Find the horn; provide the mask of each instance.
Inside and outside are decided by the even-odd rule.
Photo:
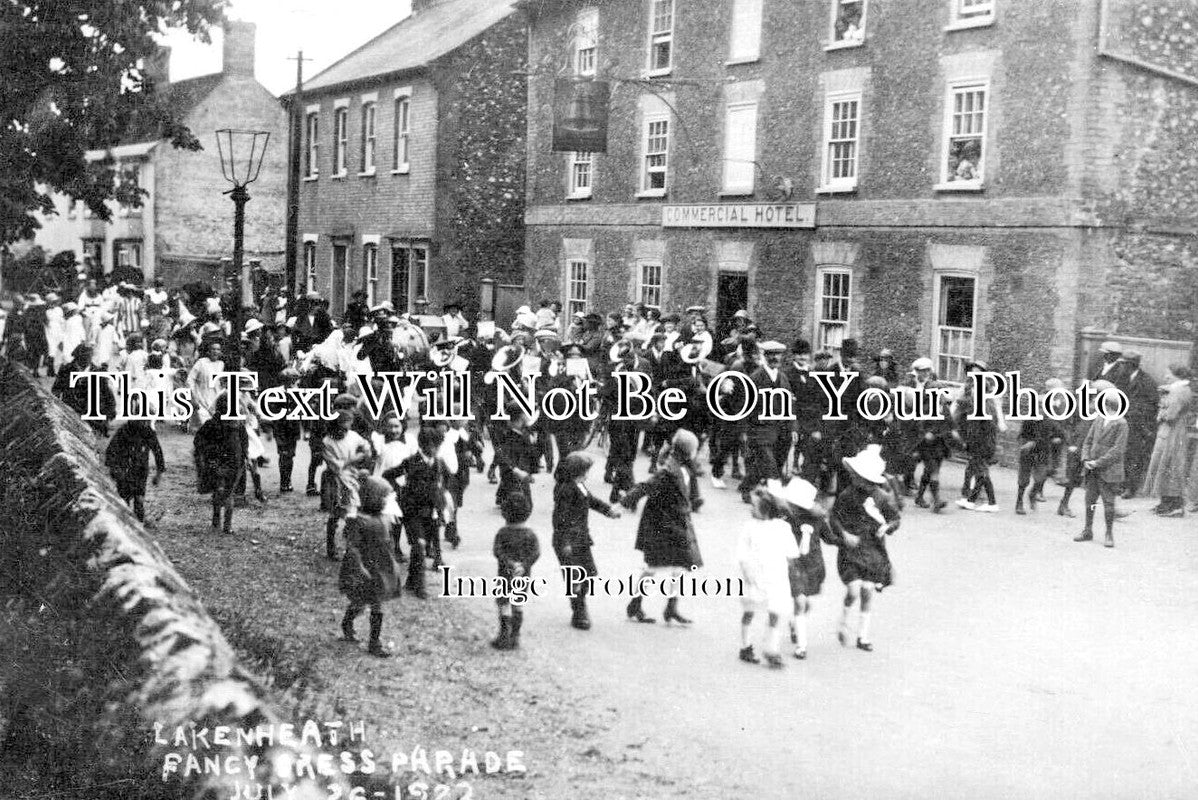
[[[510,370],[519,363],[523,355],[523,348],[518,345],[505,345],[497,350],[491,362],[491,370],[497,372],[505,372]],[[509,362],[507,361],[509,352],[512,356]]]

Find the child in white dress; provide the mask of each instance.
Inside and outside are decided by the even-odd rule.
[[[767,664],[776,670],[784,665],[780,655],[783,619],[788,619],[792,608],[788,560],[799,556],[798,546],[789,524],[781,515],[778,504],[764,488],[758,488],[751,493],[752,519],[744,524],[737,547],[737,559],[744,579],[743,612],[741,623],[741,640],[740,659],[749,663],[760,663],[752,644],[752,625],[757,611],[764,610],[768,613],[768,630],[764,652]]]

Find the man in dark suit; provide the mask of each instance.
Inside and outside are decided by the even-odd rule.
[[[769,389],[783,389],[791,399],[791,419],[772,421],[760,419],[776,404],[765,402],[763,397],[742,423],[741,440],[746,456],[745,475],[739,487],[743,502],[748,503],[751,490],[765,480],[781,477],[782,471],[788,467],[787,458],[790,448],[798,440],[798,430],[793,414],[793,398],[789,381],[780,368],[785,346],[777,341],[769,341],[760,345],[762,364],[750,373],[749,379],[759,392]]]
[[[1126,385],[1123,390],[1128,395],[1129,407],[1126,418],[1128,423],[1128,443],[1125,464],[1126,480],[1124,486],[1123,499],[1130,499],[1139,491],[1154,445],[1157,429],[1156,419],[1159,402],[1156,382],[1140,368],[1141,355],[1138,351],[1126,349],[1120,360],[1126,375]]]
[[[1105,380],[1111,382],[1115,388],[1126,391],[1127,370],[1121,360],[1123,348],[1119,343],[1112,341],[1105,341],[1099,347],[1100,360],[1093,365],[1088,375],[1088,379],[1092,382],[1100,380]]]
[[[1128,439],[1128,423],[1126,418],[1108,419],[1099,416],[1093,421],[1081,447],[1081,462],[1085,473],[1086,505],[1085,528],[1073,541],[1082,542],[1093,540],[1093,524],[1098,498],[1102,499],[1106,529],[1104,545],[1109,548],[1114,547],[1113,528],[1115,517],[1115,499],[1125,479],[1125,461]],[[1113,383],[1103,380],[1092,383],[1092,388],[1099,394],[1115,387]],[[1101,408],[1103,399],[1098,395],[1096,404]]]

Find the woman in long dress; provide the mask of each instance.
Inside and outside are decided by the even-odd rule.
[[[1188,382],[1193,374],[1184,364],[1174,364],[1169,367],[1168,382],[1161,387],[1162,396],[1157,417],[1158,431],[1145,479],[1144,495],[1160,497],[1161,501],[1152,511],[1160,516],[1175,517],[1184,516],[1184,499],[1186,479],[1188,431],[1193,422],[1195,410],[1194,398]]]

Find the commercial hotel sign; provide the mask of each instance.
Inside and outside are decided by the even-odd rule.
[[[815,228],[815,204],[791,203],[775,204],[733,203],[726,204],[664,205],[662,211],[662,226],[680,228]]]

